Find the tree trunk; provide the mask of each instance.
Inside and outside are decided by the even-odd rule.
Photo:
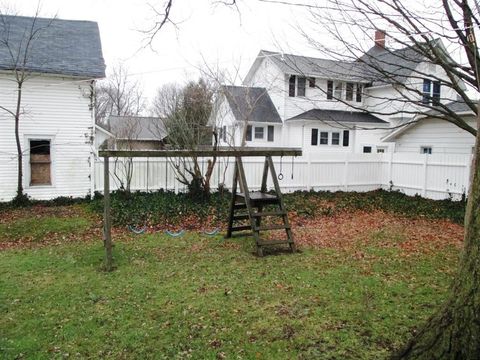
[[[480,132],[477,132],[474,158],[472,170],[473,174],[468,200],[465,218],[465,225],[464,248],[458,271],[452,285],[449,297],[441,309],[435,313],[402,350],[392,356],[393,359],[480,359],[480,211]],[[477,116],[477,127],[480,120]]]
[[[23,196],[23,157],[22,150],[19,133],[19,127],[21,106],[22,92],[22,82],[18,82],[17,91],[17,100],[15,116],[15,135],[17,151],[17,165],[18,169],[17,176],[17,199],[21,199]]]

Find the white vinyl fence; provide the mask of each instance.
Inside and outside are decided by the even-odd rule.
[[[443,199],[449,197],[457,199],[467,192],[471,161],[471,156],[457,155],[395,153],[377,154],[316,154],[293,159],[290,157],[274,158],[277,174],[282,173],[284,178],[279,182],[285,193],[298,190],[367,191],[381,188],[399,190],[409,195],[419,194],[424,197],[435,199]],[[132,190],[151,191],[162,189],[180,192],[185,190],[185,186],[177,181],[170,161],[162,158],[135,158],[133,162]],[[234,164],[234,158],[220,158],[216,164],[210,187],[216,189],[219,183],[224,183],[228,189],[231,188]],[[259,189],[263,170],[264,158],[243,158],[249,189]],[[112,190],[120,188],[120,179],[126,180],[123,174],[124,167],[121,160],[111,159],[110,170]],[[95,191],[103,191],[103,161],[99,158],[95,164]],[[200,159],[200,167],[206,171],[208,158]]]

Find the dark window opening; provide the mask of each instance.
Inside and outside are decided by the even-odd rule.
[[[349,130],[344,130],[343,133],[343,145],[344,147],[348,147],[349,145]]]
[[[354,83],[346,83],[346,100],[349,101],[353,101],[354,85]]]
[[[329,81],[331,80],[327,81],[327,99],[333,99],[333,81]]]
[[[372,153],[372,147],[370,146],[364,146],[363,149],[363,153]]]
[[[311,145],[315,146],[318,145],[318,129],[312,129],[311,136]]]
[[[30,140],[30,185],[51,185],[51,171],[50,140]]]
[[[432,148],[433,147],[423,146],[421,148],[421,153],[424,154],[432,154]]]
[[[328,145],[328,143],[329,133],[327,132],[320,132],[320,145]]]
[[[226,142],[227,130],[226,126],[223,126],[222,131],[222,138],[223,142]]]
[[[295,95],[295,89],[296,77],[295,75],[291,75],[289,79],[289,97],[294,97]]]
[[[306,90],[306,78],[304,77],[298,77],[297,80],[297,96],[305,96]]]
[[[311,77],[307,80],[309,80],[309,87],[311,88],[315,88],[315,78],[313,77]]]
[[[246,137],[246,141],[252,141],[252,127],[251,125],[247,125]]]
[[[267,141],[272,142],[274,141],[274,126],[269,125],[267,129]]]
[[[332,135],[332,145],[339,145],[340,143],[340,133],[338,132],[333,132]]]

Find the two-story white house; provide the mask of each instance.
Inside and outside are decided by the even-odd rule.
[[[15,136],[15,122],[12,113],[16,111],[18,88],[15,78],[15,70],[25,70],[26,78],[22,88],[20,107],[19,136],[23,159],[23,185],[25,193],[33,199],[49,199],[61,196],[83,197],[93,193],[94,177],[94,84],[97,79],[105,77],[105,63],[103,58],[98,25],[94,22],[24,17],[20,16],[1,16],[0,31],[0,201],[8,201],[15,197],[17,189],[17,150]],[[25,52],[27,41],[31,33],[35,33],[29,44],[27,53]],[[26,55],[26,62],[17,62]]]
[[[221,134],[221,145],[240,145],[243,138],[246,146],[281,146],[300,147],[307,153],[349,152],[362,153],[380,153],[400,150],[406,146],[395,147],[401,133],[392,134],[398,125],[426,118],[418,116],[419,106],[434,105],[438,101],[445,104],[451,102],[458,109],[456,93],[442,84],[442,79],[449,80],[439,66],[427,63],[410,47],[393,50],[385,48],[385,32],[377,30],[373,47],[362,56],[354,61],[339,61],[286,54],[261,50],[246,76],[242,86],[224,86],[218,100],[216,110],[212,118]],[[393,74],[395,79],[387,79],[385,74]],[[425,151],[420,144],[416,152]],[[440,40],[436,46],[443,47]]]

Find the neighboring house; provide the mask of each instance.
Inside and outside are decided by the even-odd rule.
[[[94,150],[93,145],[95,120],[94,122],[93,90],[96,79],[105,77],[105,68],[98,26],[96,22],[23,17],[19,16],[1,16],[0,29],[0,105],[5,109],[15,109],[17,98],[16,84],[14,77],[15,62],[11,59],[22,55],[25,44],[25,36],[32,28],[38,31],[32,41],[25,68],[28,76],[23,86],[21,106],[22,110],[20,121],[20,138],[23,155],[23,182],[25,193],[33,199],[49,199],[61,196],[83,197],[93,193]],[[14,120],[11,114],[0,108],[0,201],[7,201],[15,197],[17,188],[17,152],[14,129]]]
[[[374,46],[356,61],[340,61],[285,54],[261,50],[245,78],[242,86],[224,86],[211,122],[219,128],[225,144],[239,145],[244,131],[246,131],[246,146],[282,146],[301,147],[305,153],[349,152],[364,153],[380,153],[402,149],[395,146],[396,136],[389,136],[392,129],[403,122],[408,123],[414,120],[420,106],[427,104],[434,105],[438,102],[447,103],[456,100],[457,96],[452,90],[442,87],[439,79],[447,79],[439,65],[426,64],[410,47],[392,51],[385,47],[385,32],[376,31]],[[368,63],[374,61],[387,72],[395,74],[395,80],[404,83],[407,90],[401,90],[386,79],[382,79],[381,72],[372,70]],[[435,46],[444,49],[440,40],[436,40]],[[418,73],[424,74],[426,78],[418,78]],[[262,106],[260,111],[255,106]],[[269,131],[272,135],[269,141]]]
[[[156,150],[164,148],[167,135],[165,125],[162,119],[158,117],[124,116],[120,116],[110,115],[105,125],[96,124],[96,148],[99,149],[103,148],[114,149],[139,150]]]

